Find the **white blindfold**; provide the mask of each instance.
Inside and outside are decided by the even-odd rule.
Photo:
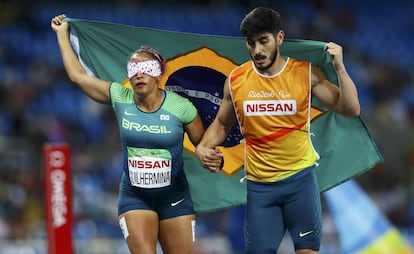
[[[161,68],[160,63],[156,60],[146,60],[148,61],[136,62],[128,62],[127,67],[128,75],[127,73],[128,78],[131,78],[137,74],[138,72],[146,74],[153,77],[157,77],[161,75]]]

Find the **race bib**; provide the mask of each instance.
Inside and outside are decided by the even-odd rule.
[[[152,149],[136,148],[128,147],[128,164],[129,174],[131,185],[142,188],[158,188],[168,186],[171,184],[171,155],[169,151],[164,149]]]

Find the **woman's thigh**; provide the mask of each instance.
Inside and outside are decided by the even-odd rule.
[[[118,218],[120,227],[123,233],[131,253],[156,253],[156,247],[158,239],[159,230],[159,222],[158,215],[154,211],[146,210],[133,210],[121,214]]]
[[[195,229],[195,217],[194,213],[189,215],[184,215],[167,219],[161,220],[160,223],[160,243],[163,250],[165,254],[190,254],[194,253]]]

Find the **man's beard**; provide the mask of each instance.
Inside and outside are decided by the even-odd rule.
[[[260,71],[265,71],[267,70],[275,63],[278,52],[277,48],[276,48],[274,53],[271,56],[271,60],[269,64],[265,66],[260,66],[256,65],[256,64],[254,61],[256,68]]]

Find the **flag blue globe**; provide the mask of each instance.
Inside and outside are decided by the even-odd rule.
[[[211,124],[215,117],[223,97],[223,86],[226,79],[226,76],[219,72],[211,68],[200,66],[189,66],[180,69],[170,75],[166,83],[165,88],[166,90],[173,91],[189,99],[197,108],[202,119],[203,123],[206,128]],[[226,139],[221,145],[226,147],[230,147],[239,144],[241,139],[243,139],[239,126],[235,124]]]

